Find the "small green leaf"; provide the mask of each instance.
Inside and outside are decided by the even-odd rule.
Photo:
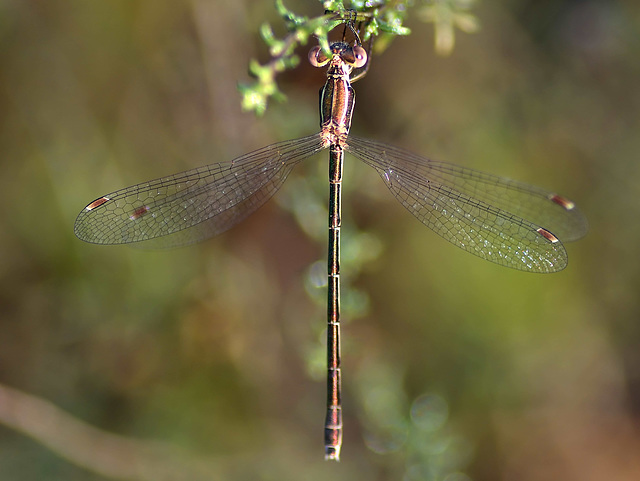
[[[344,2],[341,0],[328,0],[323,2],[325,10],[325,11],[340,12],[346,10],[344,6]]]
[[[271,46],[275,40],[275,37],[273,31],[271,27],[268,23],[263,23],[260,28],[260,32],[261,36],[267,45],[267,46],[271,47]]]
[[[308,21],[308,17],[304,16],[299,16],[287,9],[284,5],[283,0],[276,0],[276,9],[278,13],[285,21],[289,29],[292,29],[297,26],[302,25]]]

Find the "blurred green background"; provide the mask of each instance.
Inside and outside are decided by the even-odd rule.
[[[304,63],[279,79],[287,103],[272,103],[263,119],[241,112],[237,82],[248,82],[248,59],[269,60],[257,31],[264,20],[284,35],[271,1],[142,0],[70,1],[0,0],[0,479],[5,480],[206,479],[259,480],[635,480],[640,479],[640,267],[639,243],[640,147],[640,4],[635,1],[508,0],[477,3],[472,10],[483,26],[476,35],[457,34],[455,52],[447,59],[434,55],[432,26],[409,17],[412,36],[396,39],[384,54],[374,58],[368,76],[355,85],[358,99],[352,132],[408,148],[424,155],[540,185],[573,198],[589,218],[590,232],[584,240],[568,246],[570,266],[558,275],[535,275],[512,271],[472,257],[435,236],[397,204],[373,170],[347,157],[343,214],[343,376],[345,424],[343,459],[339,464],[323,461],[324,372],[327,158],[321,155],[298,167],[272,202],[233,230],[198,246],[159,252],[84,244],[73,236],[74,217],[89,201],[123,186],[237,156],[267,144],[310,134],[318,129],[317,98],[325,73]],[[287,0],[288,8],[312,16],[322,13],[320,3]]]

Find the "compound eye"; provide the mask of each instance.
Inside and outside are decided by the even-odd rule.
[[[367,61],[367,54],[364,48],[358,46],[353,47],[354,60],[353,65],[355,68],[359,68],[364,67]]]
[[[320,46],[314,46],[310,51],[308,55],[308,59],[312,66],[317,67],[321,67],[325,65],[329,62],[329,58],[324,55]]]

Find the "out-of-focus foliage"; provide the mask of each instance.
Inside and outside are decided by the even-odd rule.
[[[273,201],[234,229],[200,246],[156,252],[86,245],[73,236],[74,217],[89,201],[118,188],[212,162],[227,160],[269,144],[318,131],[317,95],[325,73],[302,62],[277,77],[288,102],[272,104],[261,119],[242,111],[237,82],[249,83],[249,59],[270,60],[259,30],[267,22],[278,40],[288,34],[271,2],[178,0],[28,2],[0,1],[0,423],[0,480],[213,479],[545,480],[640,479],[640,438],[635,428],[640,410],[640,258],[637,254],[640,206],[640,64],[640,4],[635,1],[532,1],[476,2],[471,11],[483,25],[477,34],[456,36],[455,52],[445,59],[433,51],[434,25],[425,25],[414,8],[401,22],[413,34],[395,38],[383,55],[375,51],[368,75],[358,83],[353,132],[427,155],[557,190],[577,202],[589,218],[591,231],[583,241],[568,245],[570,265],[563,273],[545,276],[515,272],[481,261],[442,241],[400,207],[374,172],[347,156],[343,183],[343,371],[345,440],[339,465],[323,461],[322,435],[325,395],[327,160],[323,154],[298,166]],[[287,0],[285,7],[310,20],[324,13],[321,3]],[[293,52],[305,59],[307,46]],[[456,2],[463,15],[468,4]]]
[[[475,2],[474,0],[445,0],[430,2],[422,7],[418,12],[419,17],[425,21],[434,24],[435,40],[435,48],[436,52],[442,55],[449,55],[453,50],[455,42],[455,27],[467,33],[473,33],[477,31],[479,26],[477,18],[468,11]]]

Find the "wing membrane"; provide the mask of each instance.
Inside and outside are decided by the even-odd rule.
[[[195,243],[223,232],[244,219],[265,203],[281,186],[294,166],[299,162],[323,149],[319,133],[308,137],[273,144],[237,158],[231,162],[214,164],[132,186],[109,194],[89,204],[77,217],[74,230],[77,236],[84,241],[100,244],[115,244],[142,243],[143,247],[171,247]]]
[[[431,161],[404,150],[381,143],[349,136],[348,151],[378,171],[383,180],[402,205],[419,220],[448,241],[475,255],[498,264],[521,270],[537,272],[556,272],[567,266],[567,254],[561,240],[574,240],[583,236],[587,229],[586,220],[579,210],[568,200],[539,188],[446,163]]]

